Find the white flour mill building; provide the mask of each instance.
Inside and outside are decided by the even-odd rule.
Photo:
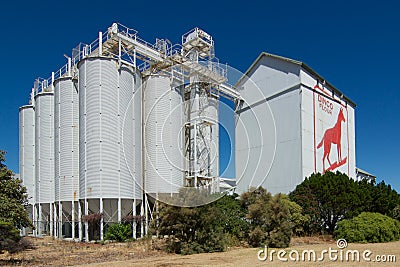
[[[291,191],[307,177],[316,172],[333,171],[340,171],[355,179],[355,133],[354,112],[355,104],[341,92],[308,66],[302,62],[266,53],[262,53],[246,72],[244,77],[236,85],[244,101],[241,106],[236,108],[236,124],[235,128],[236,136],[236,174],[237,192],[241,193],[252,187],[262,186],[272,193],[282,192],[287,193]]]

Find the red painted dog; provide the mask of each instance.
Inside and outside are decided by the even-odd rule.
[[[330,166],[332,166],[329,157],[332,143],[337,145],[338,158],[338,162],[339,164],[342,160],[341,147],[341,123],[346,121],[343,113],[343,109],[341,108],[339,112],[337,121],[334,127],[330,128],[326,130],[323,137],[321,141],[318,145],[317,148],[321,148],[323,144],[324,146],[324,152],[322,160],[323,162],[323,172],[325,172],[325,158],[327,159]]]

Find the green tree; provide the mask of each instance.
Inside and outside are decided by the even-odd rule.
[[[21,237],[18,230],[17,229],[11,222],[5,221],[0,220],[0,253],[1,253],[5,250],[11,253],[17,252],[19,249],[18,243],[20,242],[21,238]]]
[[[303,214],[303,210],[301,206],[294,202],[290,200],[289,196],[285,195],[282,195],[282,201],[284,205],[288,207],[290,216],[289,219],[291,223],[292,231],[293,235],[300,236],[304,235],[305,231],[304,229],[304,225],[308,225],[310,221],[310,216],[307,214]]]
[[[398,205],[394,208],[393,213],[393,218],[399,220],[400,222],[400,205]]]
[[[8,169],[4,163],[5,161],[5,151],[0,151],[0,251],[7,250],[11,252],[15,251],[15,248],[20,240],[18,228],[27,227],[33,227],[32,223],[29,218],[26,209],[28,203],[27,199],[26,188],[22,184],[21,180],[13,178],[13,174],[11,170]]]
[[[185,207],[175,206],[164,203],[158,203],[158,218],[151,224],[151,231],[162,236],[168,236],[167,247],[168,251],[181,254],[189,254],[206,252],[223,251],[225,247],[224,232],[224,227],[236,227],[233,225],[225,225],[229,220],[216,205],[215,202],[206,205],[194,207]],[[183,190],[177,195],[170,199],[165,199],[169,203],[178,203],[183,205],[197,203],[207,203],[209,196],[204,191],[196,190]]]
[[[327,172],[322,175],[320,173],[314,174],[307,178],[300,184],[296,188],[290,195],[291,200],[299,204],[303,208],[305,212],[311,216],[312,223],[311,230],[320,229],[332,234],[338,222],[343,219],[354,217],[364,210],[365,206],[362,195],[363,194],[357,182],[349,178],[346,174]]]
[[[249,224],[245,217],[247,211],[243,205],[241,205],[239,198],[237,194],[231,195],[226,195],[216,201],[213,205],[215,205],[219,217],[218,222],[219,225],[223,230],[225,234],[228,234],[233,236],[239,240],[244,240],[249,229]]]
[[[289,207],[284,199],[284,194],[276,194],[270,201],[268,207],[270,215],[266,225],[267,232],[268,234],[267,238],[269,246],[279,248],[288,247],[291,239],[293,225],[291,221],[291,216]]]
[[[303,230],[306,234],[310,235],[312,234],[319,233],[321,230],[322,223],[320,210],[318,207],[318,200],[315,194],[310,182],[306,179],[303,183],[297,186],[295,190],[289,194],[289,198],[294,202],[300,205],[304,213],[309,216],[309,220],[302,225]]]
[[[241,202],[243,206],[247,211],[246,218],[250,225],[248,236],[248,242],[251,246],[256,247],[267,243],[268,233],[267,234],[266,224],[269,219],[270,214],[269,213],[268,204],[272,197],[271,194],[261,187],[255,188],[257,189],[252,188],[248,191],[241,194]]]
[[[393,210],[400,204],[400,198],[398,193],[383,181],[379,182],[372,190],[372,208],[368,211],[380,213],[394,218],[396,215]]]
[[[304,226],[305,231],[309,234],[328,231],[328,233],[332,234],[338,222],[344,219],[349,219],[360,214],[362,212],[378,212],[392,217],[396,217],[395,207],[400,204],[399,196],[397,192],[383,182],[375,185],[374,181],[363,180],[361,181],[356,181],[339,172],[334,173],[327,172],[323,175],[319,174],[313,174],[296,187],[294,191],[289,194],[291,200],[299,204],[303,209],[304,213],[310,215],[310,223]]]
[[[241,197],[242,205],[248,208],[246,217],[250,224],[250,228],[248,240],[249,244],[254,247],[264,244],[273,247],[286,247],[289,245],[292,233],[292,230],[296,224],[293,220],[302,220],[297,213],[301,209],[291,202],[286,195],[280,194],[273,196],[263,188],[259,187],[260,188],[243,193]],[[305,220],[308,217],[304,217]]]

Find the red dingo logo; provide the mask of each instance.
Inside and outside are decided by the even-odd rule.
[[[323,173],[333,170],[346,163],[347,157],[342,160],[341,147],[341,128],[342,122],[346,122],[343,112],[342,107],[339,112],[337,121],[333,127],[326,130],[322,139],[320,143],[318,144],[317,149],[321,148],[324,144],[324,151],[322,160],[323,166]],[[338,162],[331,163],[329,157],[331,149],[331,144],[336,144],[337,148],[338,158]],[[327,159],[330,166],[325,170],[325,159]]]

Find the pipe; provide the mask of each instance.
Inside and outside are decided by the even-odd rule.
[[[102,33],[100,30],[99,35],[99,56],[102,56]]]

